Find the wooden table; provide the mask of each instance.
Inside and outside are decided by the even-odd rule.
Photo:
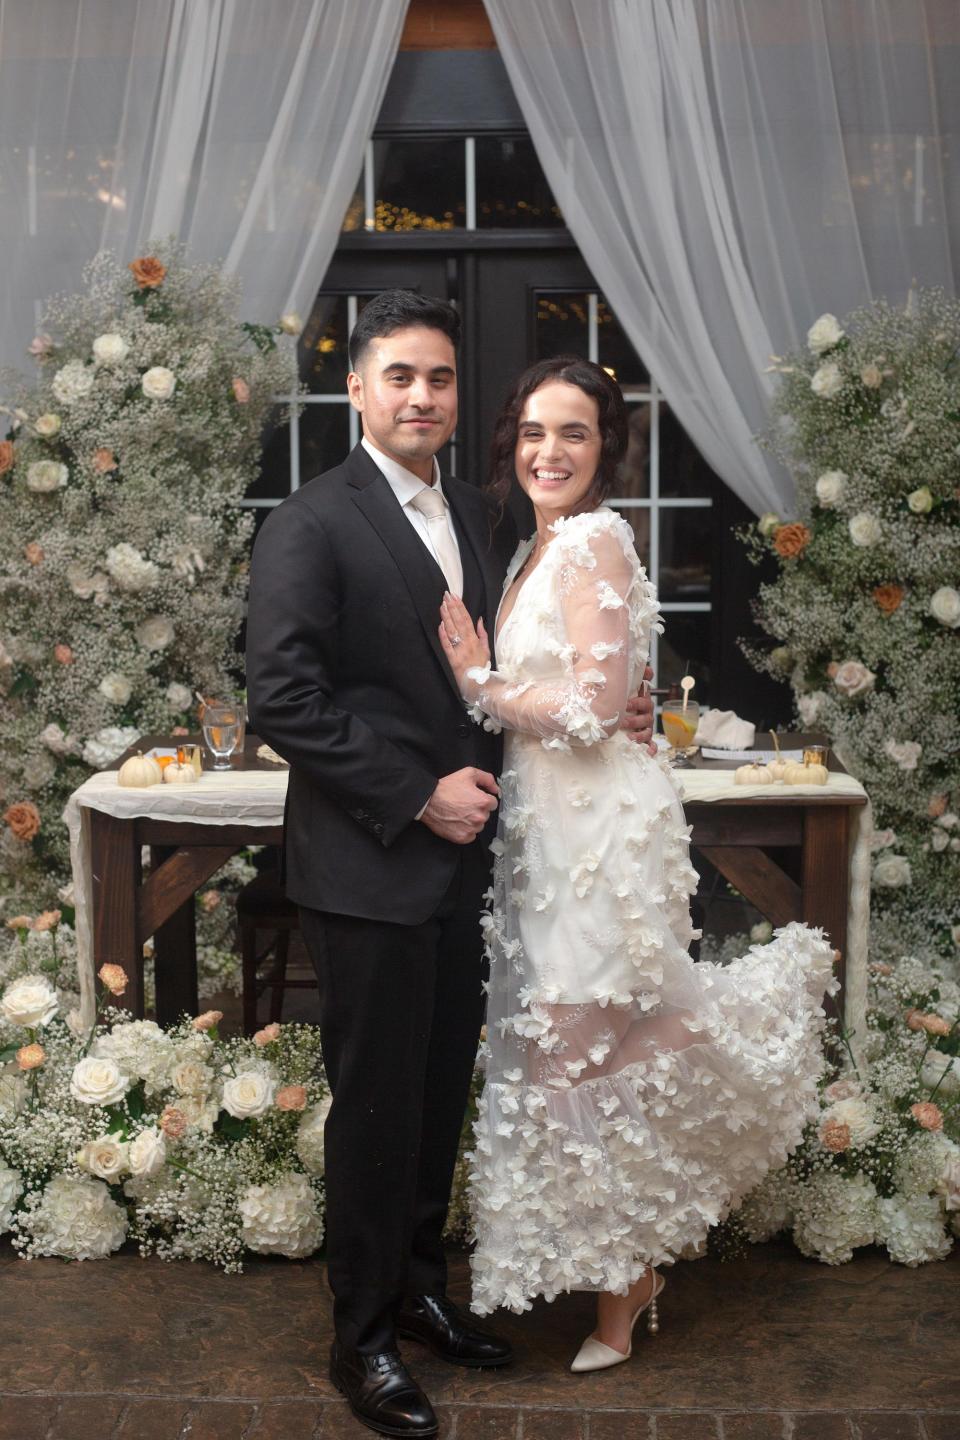
[[[185,1011],[194,1015],[198,1009],[195,892],[238,851],[248,845],[281,845],[283,826],[223,825],[184,822],[162,822],[148,818],[119,819],[91,808],[92,936],[95,972],[106,962],[121,963],[130,978],[123,1004],[138,1018],[144,1016],[143,945],[153,936],[156,995],[156,1019],[161,1026],[175,1023]],[[260,738],[247,734],[243,753],[232,757],[231,769],[276,770],[256,757]],[[118,769],[128,755],[154,747],[169,748],[179,743],[199,743],[199,736],[178,740],[156,735],[143,737],[110,768]],[[151,847],[151,870],[144,881],[141,863],[142,846]]]
[[[92,940],[95,971],[106,961],[122,964],[132,978],[124,1001],[137,1017],[144,1014],[142,945],[154,936],[157,1021],[164,1026],[197,1009],[195,893],[236,851],[250,844],[281,845],[282,826],[172,822],[146,818],[120,819],[91,808]],[[833,1012],[843,1014],[852,810],[866,801],[856,796],[797,796],[786,786],[767,797],[684,802],[693,846],[753,905],[777,927],[798,919],[823,928],[842,957],[837,972],[842,985]],[[233,757],[234,769],[275,769],[257,760],[258,737],[248,735],[243,755]],[[771,853],[787,848],[800,853],[795,879]],[[823,736],[789,735],[780,738],[785,750],[823,741]],[[698,754],[693,768],[734,769],[736,762],[703,760]],[[162,736],[145,736],[137,745],[140,750],[176,743]],[[141,846],[150,846],[152,867],[145,881],[141,869]],[[831,757],[830,769],[844,769]]]

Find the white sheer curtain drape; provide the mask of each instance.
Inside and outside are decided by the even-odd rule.
[[[176,234],[197,260],[221,260],[242,279],[244,316],[270,324],[286,309],[308,312],[332,254],[397,50],[409,0],[283,0],[123,0],[3,0],[0,20],[0,362],[21,365],[45,297],[78,286],[84,264],[102,247],[133,258],[149,240]]]
[[[764,371],[769,355],[803,342],[808,326],[823,311],[842,313],[879,295],[902,303],[912,282],[953,289],[957,245],[960,22],[953,0],[597,0],[485,0],[501,52],[544,168],[563,213],[599,284],[693,440],[724,480],[753,510],[791,511],[793,490],[788,476],[758,448],[753,437],[767,427],[772,383]]]

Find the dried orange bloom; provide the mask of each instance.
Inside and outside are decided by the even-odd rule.
[[[121,965],[112,963],[105,963],[98,972],[98,976],[106,989],[115,996],[120,996],[125,992],[128,982],[128,978],[125,970]]]
[[[22,929],[28,929],[32,928],[32,917],[22,914],[6,920],[6,928],[13,930]]]
[[[930,818],[938,818],[946,812],[948,798],[947,795],[942,793],[935,793],[930,798],[927,809],[927,813]]]
[[[280,1089],[277,1093],[275,1099],[276,1106],[282,1111],[301,1111],[305,1109],[307,1100],[307,1093],[305,1087],[301,1085],[290,1085]]]
[[[781,557],[786,558],[794,557],[802,553],[812,539],[812,534],[808,527],[800,523],[790,523],[779,527],[774,531],[773,540],[774,548]]]
[[[62,913],[60,909],[52,909],[40,913],[34,922],[34,930],[41,932],[48,931],[54,928],[59,924]]]
[[[73,663],[74,659],[74,655],[71,647],[64,643],[58,643],[54,648],[54,657],[57,662],[63,665],[69,665]]]
[[[21,1071],[30,1071],[43,1065],[46,1058],[46,1052],[39,1043],[32,1043],[19,1048],[16,1053],[17,1065]]]
[[[175,1139],[182,1137],[186,1130],[188,1125],[187,1117],[182,1111],[174,1107],[168,1106],[161,1113],[158,1124],[161,1130],[168,1138]]]
[[[896,584],[889,583],[875,587],[872,593],[875,602],[880,610],[886,614],[892,614],[899,608],[903,600],[905,593],[904,587]]]
[[[215,1027],[223,1017],[223,1012],[216,1010],[209,1010],[196,1017],[192,1023],[192,1027],[198,1031],[206,1031]]]
[[[834,1153],[841,1153],[850,1148],[851,1134],[849,1126],[844,1123],[831,1121],[824,1126],[820,1133],[820,1139],[825,1147]]]
[[[261,1048],[267,1044],[278,1039],[281,1032],[281,1026],[276,1022],[272,1022],[256,1032],[253,1037],[254,1043]]]
[[[39,831],[41,822],[39,813],[35,805],[28,801],[20,801],[10,806],[4,814],[4,820],[17,840],[31,841]]]
[[[92,462],[94,470],[99,474],[105,474],[116,468],[117,462],[114,453],[107,447],[99,447],[93,453]]]
[[[13,442],[6,440],[0,441],[0,476],[13,468],[15,460],[15,448]]]
[[[921,1102],[911,1105],[911,1113],[921,1127],[927,1130],[936,1131],[943,1130],[943,1116],[939,1107],[934,1102]]]
[[[45,557],[45,553],[41,545],[37,542],[31,540],[24,548],[24,556],[30,565],[36,566],[42,563]]]
[[[128,265],[138,286],[142,289],[152,289],[161,285],[167,272],[166,267],[154,256],[144,256],[136,259]]]

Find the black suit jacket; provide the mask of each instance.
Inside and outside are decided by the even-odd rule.
[[[260,532],[253,555],[247,636],[247,682],[250,725],[290,763],[285,832],[287,894],[300,905],[337,913],[417,925],[433,914],[452,878],[459,849],[414,820],[442,776],[470,765],[498,774],[500,742],[469,719],[438,640],[439,609],[446,581],[372,458],[358,445],[343,464],[304,485],[273,511]],[[491,635],[506,565],[516,542],[510,519],[491,535],[490,510],[482,494],[469,484],[443,477],[464,564],[464,600],[475,620],[481,614]]]

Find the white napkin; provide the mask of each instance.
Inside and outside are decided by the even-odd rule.
[[[712,709],[701,715],[696,736],[696,743],[726,749],[748,749],[753,746],[755,738],[755,724],[740,718],[731,710],[724,711]]]

